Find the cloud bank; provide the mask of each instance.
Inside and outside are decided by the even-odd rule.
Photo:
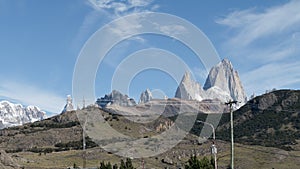
[[[253,92],[260,92],[273,88],[298,88],[300,81],[294,78],[299,78],[300,65],[299,61],[300,45],[300,13],[299,11],[300,1],[293,0],[284,4],[263,9],[264,10],[258,10],[258,8],[252,8],[244,10],[237,10],[230,13],[225,17],[217,19],[216,23],[227,28],[225,37],[225,41],[222,46],[222,49],[227,56],[233,57],[236,62],[241,69],[240,73],[245,87],[249,96]]]
[[[32,105],[37,106],[44,111],[45,111],[51,114],[47,114],[50,115],[62,113],[61,112],[65,103],[65,98],[61,97],[61,96],[56,94],[52,91],[45,91],[45,90],[32,85],[22,83],[12,82],[1,82],[0,85],[0,98],[6,99],[13,100],[18,103],[20,103],[24,105]]]

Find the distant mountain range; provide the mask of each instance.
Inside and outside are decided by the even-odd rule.
[[[110,94],[106,94],[104,97],[98,98],[96,102],[100,107],[104,107],[108,105],[113,104],[123,106],[135,106],[136,104],[135,100],[133,98],[129,98],[128,95],[125,95],[120,92],[116,90],[113,90]]]
[[[249,101],[234,113],[234,129],[235,141],[244,144],[255,144],[264,146],[277,147],[283,149],[290,150],[300,141],[300,91],[290,90],[279,90],[256,97]],[[68,112],[43,120],[17,127],[4,129],[0,130],[0,146],[9,151],[37,151],[33,147],[33,145],[39,148],[50,147],[59,151],[64,151],[68,150],[60,147],[61,142],[65,144],[69,143],[74,146],[81,146],[82,128],[77,118],[76,111],[68,111]],[[184,101],[177,99],[168,99],[166,107],[163,114],[168,116],[161,116],[157,119],[148,123],[143,124],[130,121],[118,113],[118,111],[125,111],[122,109],[101,109],[97,107],[88,107],[84,109],[90,112],[102,114],[106,121],[127,134],[136,133],[138,136],[140,131],[146,132],[155,132],[158,127],[168,121],[176,119],[176,114],[179,110],[180,105],[171,103],[178,102],[183,102],[185,112],[192,112],[196,111],[197,107],[194,102]],[[216,138],[219,140],[230,140],[229,113],[224,113],[216,131]],[[203,111],[199,112],[197,120],[205,120],[207,116],[206,111],[207,107],[201,104]],[[195,123],[191,133],[199,137],[199,131],[204,124]],[[140,104],[137,109],[145,109],[150,105],[144,104]],[[126,107],[127,109],[133,111],[137,107]],[[123,126],[134,127],[130,130]],[[216,108],[221,104],[216,104],[214,108]],[[157,102],[156,99],[150,102]]]
[[[33,122],[47,118],[46,114],[45,112],[40,110],[38,107],[34,106],[30,106],[24,107],[20,104],[14,104],[8,101],[0,101],[0,129],[7,127],[22,125],[23,124]]]
[[[175,97],[184,100],[194,100],[198,101],[207,100],[218,100],[222,102],[226,102],[230,100],[237,100],[239,104],[235,107],[238,108],[245,104],[247,100],[247,98],[240,79],[237,71],[233,67],[230,61],[224,58],[220,63],[213,67],[211,69],[205,83],[204,87],[202,89],[201,85],[192,78],[189,72],[185,73],[175,93]],[[97,104],[102,107],[108,105],[115,104],[121,106],[136,106],[136,101],[121,92],[114,90],[112,92],[97,100]],[[148,89],[141,93],[139,103],[146,103],[154,99],[150,90]]]

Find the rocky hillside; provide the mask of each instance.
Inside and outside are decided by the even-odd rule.
[[[300,140],[300,90],[278,90],[254,98],[249,101],[242,107],[238,110],[234,112],[234,127],[235,141],[240,143],[247,144],[251,144],[267,146],[277,147],[288,150],[292,149],[293,145],[297,144],[297,140]],[[217,137],[226,140],[230,140],[229,123],[229,114],[224,114],[221,121],[220,125],[218,128]]]
[[[8,155],[5,151],[1,150],[0,151],[0,168],[3,169],[19,169],[21,168],[10,155]]]
[[[45,120],[32,123],[24,124],[26,125],[12,127],[0,130],[0,147],[4,147],[6,151],[10,152],[27,151],[43,151],[47,147],[54,147],[55,144],[60,143],[67,143],[75,141],[79,141],[82,137],[82,129],[77,119],[75,111],[70,111],[72,112],[67,112],[63,114],[52,117]]]
[[[22,126],[16,126],[0,130],[0,147],[4,147],[7,152],[29,151],[34,152],[62,151],[72,149],[78,149],[82,148],[82,128],[77,117],[76,111],[68,111],[61,114],[44,120],[26,124]],[[190,113],[195,116],[198,113],[211,113],[223,111],[224,107],[217,104],[209,104],[207,105],[199,102],[189,101],[182,101],[178,99],[170,99],[168,100],[152,100],[146,103],[132,107],[114,106],[109,106],[104,109],[92,106],[85,108],[90,114],[101,114],[107,122],[117,130],[128,135],[133,135],[133,137],[139,137],[141,136],[140,132],[144,132],[150,134],[156,133],[156,129],[167,121],[173,120],[180,113]],[[94,146],[94,142],[90,142],[90,146]],[[139,121],[140,122],[130,121],[132,119]],[[148,123],[139,123],[143,121]]]

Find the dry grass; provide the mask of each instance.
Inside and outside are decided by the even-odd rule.
[[[235,167],[245,169],[261,168],[262,169],[266,168],[297,169],[300,164],[300,151],[285,151],[280,149],[269,147],[254,146],[235,144]],[[71,166],[75,163],[81,167],[83,163],[83,151],[79,150],[71,150],[73,151],[57,152],[44,155],[44,154],[39,155],[38,153],[24,152],[11,154],[16,161],[23,167],[33,169],[64,169]],[[183,165],[187,161],[193,150],[197,150],[200,159],[204,156],[210,157],[209,149],[210,145],[210,141],[200,145],[188,144],[188,140],[186,143],[181,143],[172,149],[156,157],[144,158],[146,168],[163,168],[165,167],[176,168],[176,165],[168,165],[161,162],[161,160],[167,156],[170,158],[176,163]],[[88,149],[86,153],[86,167],[95,167],[99,166],[100,161],[109,161],[114,164],[120,162],[121,157],[108,153],[99,148]],[[226,168],[230,163],[230,145],[228,142],[218,141],[217,143],[219,148],[218,159],[219,168]],[[133,162],[135,167],[141,167],[141,159],[134,159]],[[182,152],[186,152],[186,156],[182,156]]]

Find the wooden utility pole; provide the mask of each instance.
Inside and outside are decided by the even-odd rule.
[[[237,104],[237,101],[233,101],[229,100],[230,101],[224,104],[229,105],[230,111],[230,118],[231,134],[231,169],[234,169],[234,141],[233,126],[233,109],[232,105],[235,104]]]

